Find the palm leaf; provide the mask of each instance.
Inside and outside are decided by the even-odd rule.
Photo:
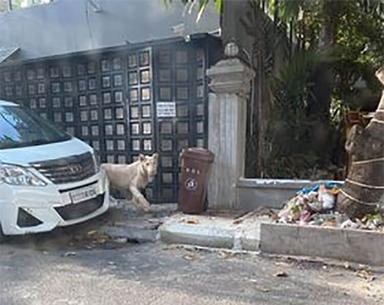
[[[221,13],[222,5],[222,0],[215,0],[215,5],[217,13],[219,14]]]
[[[210,0],[199,0],[199,9],[196,20],[196,24],[200,20],[206,8],[209,1]]]

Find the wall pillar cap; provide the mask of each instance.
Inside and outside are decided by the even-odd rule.
[[[237,58],[228,58],[220,61],[214,66],[207,70],[207,75],[210,80],[209,86],[211,90],[215,93],[230,94],[237,94],[241,96],[248,96],[251,89],[250,82],[255,76],[255,71],[239,59]]]

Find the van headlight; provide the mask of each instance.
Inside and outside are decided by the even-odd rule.
[[[93,152],[92,155],[94,164],[95,172],[96,173],[98,173],[100,170],[100,160],[99,162],[100,158],[99,155],[95,152]]]
[[[0,164],[0,183],[6,183],[11,185],[24,186],[44,186],[48,184],[41,179],[40,179],[27,169],[19,166],[6,164]]]

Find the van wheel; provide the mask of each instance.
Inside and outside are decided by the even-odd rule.
[[[0,243],[2,243],[5,239],[5,235],[3,233],[2,228],[0,223]]]

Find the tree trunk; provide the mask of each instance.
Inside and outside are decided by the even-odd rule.
[[[352,218],[360,218],[367,214],[372,212],[378,207],[384,207],[384,92],[374,116],[365,129],[357,125],[353,126],[347,140],[345,148],[351,156],[352,160],[350,169],[345,184],[338,196],[338,210]],[[377,77],[384,86],[384,66],[375,73]]]

